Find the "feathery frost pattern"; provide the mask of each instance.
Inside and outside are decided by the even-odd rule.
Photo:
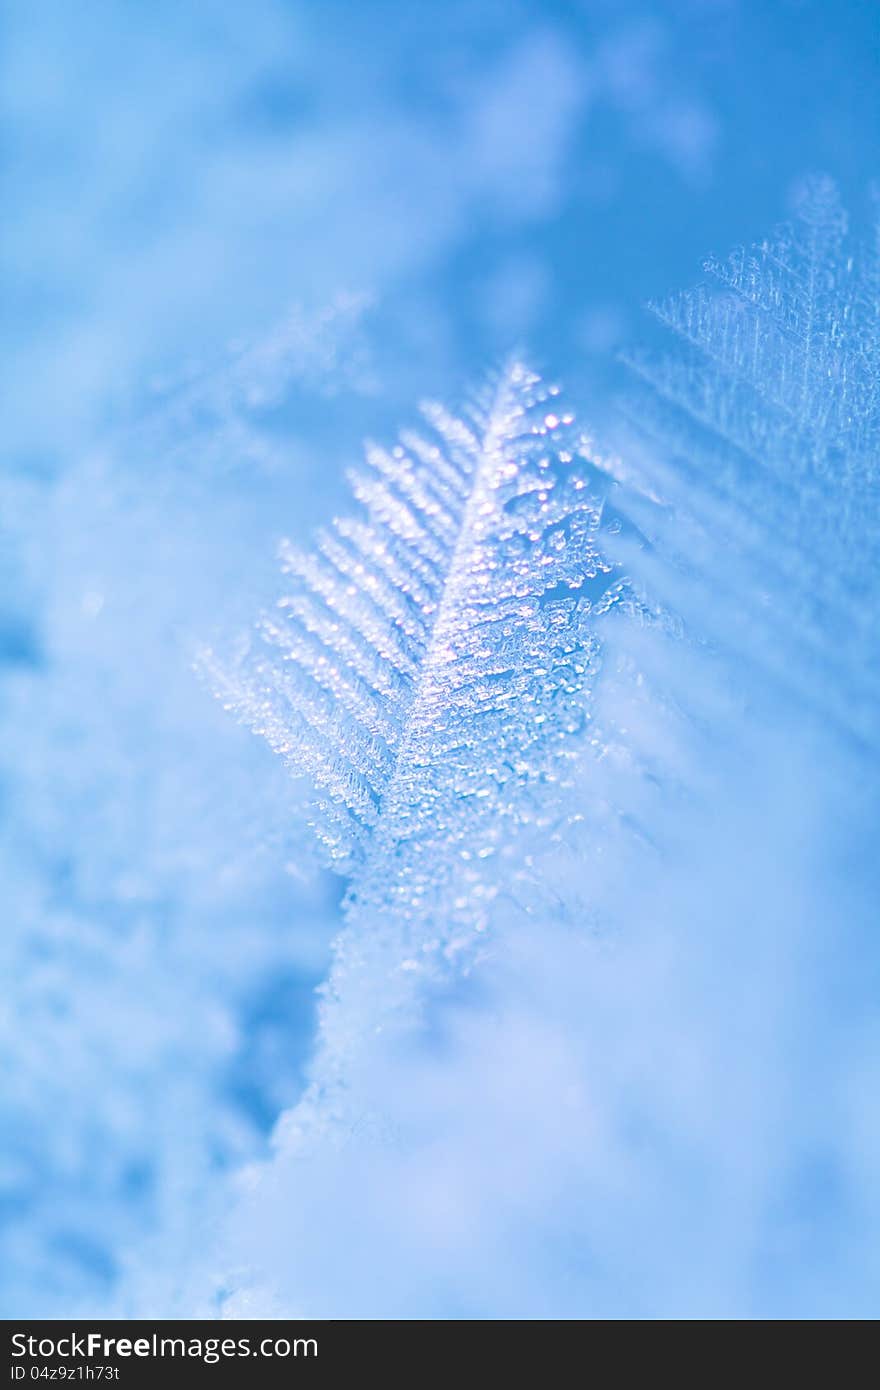
[[[732,645],[806,693],[828,715],[863,739],[877,738],[876,709],[880,680],[873,630],[878,567],[880,391],[880,243],[849,253],[846,218],[831,180],[816,176],[802,184],[792,223],[753,249],[704,263],[712,282],[653,306],[656,316],[683,341],[679,354],[663,359],[635,355],[629,361],[649,389],[629,405],[639,431],[649,436],[649,456],[659,442],[671,465],[657,473],[653,488],[669,505],[665,547],[684,559],[684,569],[711,582],[718,602],[714,619]],[[830,685],[826,671],[830,643],[837,679]],[[725,565],[718,566],[718,540],[724,538]],[[675,600],[690,601],[683,585]]]
[[[334,520],[309,555],[284,542],[280,556],[292,589],[259,624],[257,643],[232,675],[207,656],[218,694],[298,772],[308,774],[318,791],[314,828],[341,869],[350,870],[365,861],[380,823],[393,820],[397,837],[411,838],[431,819],[447,834],[469,803],[494,799],[535,772],[532,750],[555,744],[585,717],[580,699],[596,654],[584,620],[613,603],[621,591],[597,544],[603,509],[596,462],[587,443],[574,439],[571,415],[557,414],[556,392],[520,365],[513,365],[479,402],[466,423],[433,403],[422,408],[430,433],[404,432],[392,450],[368,446],[365,469],[351,473],[352,490],[364,509],[359,517]]]
[[[351,483],[363,513],[332,523],[309,556],[285,544],[281,559],[292,588],[259,626],[257,648],[232,675],[208,658],[218,695],[317,787],[314,826],[337,866],[352,873],[347,919],[325,998],[321,1046],[336,1056],[328,1071],[342,1075],[341,1053],[381,1014],[404,1012],[414,975],[455,958],[472,944],[505,877],[499,858],[513,865],[517,829],[550,814],[546,785],[564,780],[570,739],[589,723],[589,696],[599,656],[592,621],[622,599],[623,581],[600,547],[600,532],[621,527],[604,503],[609,481],[590,442],[578,436],[554,389],[518,363],[504,371],[463,420],[434,404],[422,408],[428,431],[404,433],[391,451],[371,446]]]

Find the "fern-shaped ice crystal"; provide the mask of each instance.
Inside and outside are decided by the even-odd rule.
[[[638,426],[664,445],[671,466],[657,485],[676,518],[666,540],[681,554],[689,554],[692,591],[711,583],[716,596],[715,621],[744,656],[758,659],[860,738],[876,739],[880,677],[874,633],[880,554],[880,243],[849,252],[846,218],[831,180],[814,176],[801,186],[792,222],[754,248],[705,263],[708,283],[652,307],[659,318],[683,343],[678,355],[661,359],[642,355],[630,361],[651,390],[632,404]]]
[[[619,599],[622,582],[600,549],[606,479],[551,388],[518,363],[505,370],[463,420],[434,404],[422,408],[427,430],[403,433],[394,449],[368,447],[365,467],[351,476],[361,515],[334,521],[308,555],[286,544],[281,555],[291,588],[259,626],[256,648],[232,674],[212,664],[217,694],[316,787],[314,826],[337,866],[351,874],[347,928],[340,939],[324,1013],[323,1048],[342,1049],[376,1014],[399,1008],[394,982],[451,958],[474,941],[489,902],[511,872],[517,827],[545,814],[542,793],[563,774],[569,738],[590,718],[587,698],[598,654],[591,621]]]

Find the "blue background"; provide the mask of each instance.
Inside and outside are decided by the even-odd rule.
[[[581,417],[602,422],[619,385],[616,349],[646,336],[642,302],[696,280],[703,255],[765,233],[785,213],[792,183],[807,170],[828,169],[860,221],[878,162],[878,6],[821,0],[479,1],[409,4],[340,0],[125,4],[6,0],[2,7],[3,472],[0,481],[0,880],[3,889],[0,1166],[0,1304],[7,1315],[110,1309],[126,1282],[130,1252],[158,1240],[166,1269],[184,1267],[213,1211],[212,1180],[258,1154],[277,1115],[297,1097],[343,887],[313,860],[288,781],[264,748],[230,723],[191,674],[195,645],[235,634],[274,593],[274,549],[283,534],[303,539],[345,499],[344,473],[368,433],[387,439],[426,393],[455,403],[484,369],[516,346],[564,384]],[[798,1200],[827,1214],[834,1183],[818,1161]],[[172,1307],[170,1274],[154,1299]]]

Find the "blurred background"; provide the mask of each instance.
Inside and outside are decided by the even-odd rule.
[[[265,749],[226,718],[191,672],[197,643],[236,634],[274,593],[275,549],[282,534],[302,539],[339,505],[364,435],[388,438],[427,393],[455,404],[485,369],[514,347],[563,383],[581,418],[603,420],[616,387],[615,351],[643,334],[642,303],[698,278],[702,256],[764,233],[785,213],[792,183],[807,170],[828,169],[859,217],[878,164],[880,27],[875,0],[452,0],[414,5],[383,0],[3,1],[0,100],[4,178],[3,455],[0,483],[0,963],[0,1221],[0,1311],[44,1317],[113,1308],[132,1251],[155,1239],[185,1262],[212,1214],[212,1179],[261,1153],[274,1119],[298,1095],[343,886],[314,863],[284,774]]]

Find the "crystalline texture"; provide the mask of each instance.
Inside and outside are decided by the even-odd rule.
[[[660,442],[670,465],[653,483],[675,519],[658,550],[678,554],[684,568],[715,588],[714,624],[743,657],[759,663],[862,740],[876,741],[879,682],[872,596],[876,599],[880,516],[877,459],[880,442],[880,306],[877,245],[849,254],[845,218],[831,180],[812,177],[801,188],[792,222],[755,248],[705,263],[710,282],[653,307],[659,319],[683,341],[684,349],[671,358],[633,357],[630,362],[649,389],[631,405],[640,430]],[[719,536],[725,541],[725,564],[717,565]]]
[[[208,658],[218,694],[316,787],[315,828],[336,864],[352,874],[345,927],[326,992],[315,1085],[334,1085],[347,1074],[350,1050],[384,1018],[406,1016],[413,977],[439,971],[471,949],[484,923],[487,907],[514,861],[517,829],[543,816],[546,784],[564,777],[568,739],[585,724],[599,649],[590,622],[620,599],[621,581],[599,547],[606,479],[549,387],[520,364],[506,368],[463,421],[435,405],[425,406],[426,434],[407,433],[393,450],[367,449],[367,470],[353,474],[353,490],[364,511],[355,521],[338,521],[319,537],[313,556],[284,546],[281,561],[296,586],[260,624],[258,642],[232,676]]]

